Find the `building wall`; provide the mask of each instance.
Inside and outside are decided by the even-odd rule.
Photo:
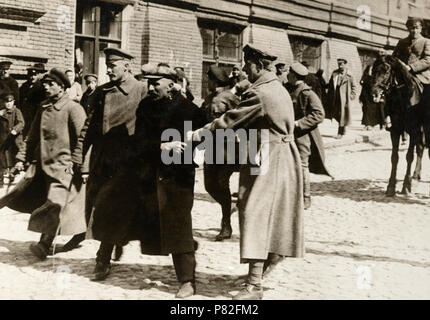
[[[73,66],[74,39],[74,19],[76,8],[75,0],[52,0],[48,1],[30,0],[0,0],[0,7],[4,10],[11,10],[13,7],[14,13],[0,19],[2,25],[0,28],[0,54],[3,59],[9,59],[14,63],[11,67],[12,74],[18,79],[22,79],[26,73],[26,68],[35,62],[39,61],[46,62],[48,68],[56,67],[63,68]],[[32,15],[41,16],[37,19],[31,19]]]

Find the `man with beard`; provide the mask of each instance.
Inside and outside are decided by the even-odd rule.
[[[84,203],[81,180],[73,179],[67,169],[71,166],[71,154],[77,142],[78,137],[86,118],[85,113],[80,105],[70,100],[65,91],[71,86],[64,72],[57,69],[53,69],[41,79],[47,98],[37,112],[24,145],[16,157],[18,161],[15,168],[22,170],[24,161],[33,163],[26,172],[26,177],[20,181],[14,190],[0,200],[0,208],[5,206],[18,211],[31,213],[28,229],[42,234],[39,243],[30,245],[31,252],[41,260],[46,259],[56,234],[78,234],[84,232],[86,228],[84,213]]]
[[[40,80],[47,71],[45,68],[43,63],[35,63],[32,67],[27,68],[28,74],[29,79],[23,83],[19,90],[19,94],[20,98],[18,105],[23,115],[25,123],[25,126],[22,134],[24,138],[26,137],[36,113],[39,106],[42,101],[46,99],[45,92],[42,84]]]
[[[115,245],[121,247],[131,240],[140,240],[139,235],[142,231],[139,214],[140,208],[140,184],[137,178],[139,166],[134,138],[135,131],[136,111],[144,93],[143,84],[134,78],[130,71],[131,55],[123,50],[112,48],[108,48],[104,50],[106,57],[107,73],[111,81],[101,86],[97,87],[92,104],[90,113],[84,126],[73,154],[74,171],[78,175],[82,168],[84,157],[92,145],[87,183],[86,204],[86,217],[89,222],[88,233],[101,242],[97,254],[94,272],[94,280],[98,281],[103,280],[109,275],[111,268],[111,256]]]
[[[176,73],[168,67],[160,66],[145,76],[148,80],[148,95],[141,103],[137,112],[136,135],[140,145],[144,145],[146,151],[142,153],[146,159],[152,163],[154,175],[145,182],[146,189],[152,183],[154,190],[152,197],[156,197],[156,203],[159,212],[161,241],[161,254],[171,254],[177,277],[181,285],[176,295],[177,298],[184,298],[195,294],[195,252],[197,245],[193,238],[191,213],[194,198],[195,166],[191,158],[188,164],[185,156],[192,150],[192,145],[184,144],[185,130],[185,121],[192,121],[192,129],[199,128],[207,122],[205,112],[180,93],[172,89],[176,80]],[[169,137],[170,142],[163,138],[168,131],[177,133]],[[169,162],[171,155],[179,161]],[[152,202],[147,199],[143,199],[145,203]],[[147,194],[147,198],[152,196]]]

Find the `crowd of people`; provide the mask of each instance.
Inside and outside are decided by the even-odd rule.
[[[324,146],[317,126],[326,118],[335,118],[339,122],[338,137],[342,138],[351,119],[351,102],[357,93],[354,79],[347,71],[347,59],[338,59],[338,67],[326,85],[321,72],[312,75],[304,63],[295,62],[288,66],[284,63],[273,64],[278,58],[266,48],[252,44],[243,47],[245,67],[235,66],[231,74],[216,64],[210,66],[207,74],[210,93],[200,107],[196,105],[185,70],[179,67],[173,69],[165,63],[143,65],[141,74],[134,76],[131,72],[132,55],[122,49],[105,48],[108,82],[99,86],[97,74],[86,74],[83,78],[87,89],[83,93],[73,70],[45,69],[43,64],[37,63],[28,68],[28,80],[19,88],[17,83],[8,73],[11,62],[1,62],[0,97],[0,152],[4,175],[13,180],[15,171],[26,170],[26,175],[0,201],[0,208],[6,206],[18,211],[30,213],[28,229],[41,234],[39,242],[31,244],[30,252],[42,261],[50,254],[56,235],[73,235],[69,242],[55,249],[54,253],[73,250],[88,237],[100,241],[94,272],[94,280],[105,280],[111,272],[111,259],[121,259],[122,249],[129,241],[140,241],[142,255],[171,255],[177,278],[180,284],[176,297],[184,298],[196,293],[195,276],[197,241],[193,239],[192,218],[196,163],[186,161],[187,150],[195,151],[210,133],[217,135],[220,129],[267,130],[268,140],[258,137],[259,157],[265,157],[263,149],[268,146],[267,171],[255,175],[255,169],[261,169],[262,162],[238,163],[236,154],[223,154],[236,159],[233,164],[204,162],[204,184],[207,191],[222,207],[221,229],[215,241],[231,238],[232,230],[230,219],[232,203],[229,180],[233,173],[239,171],[238,209],[240,230],[240,260],[250,266],[246,285],[233,299],[259,299],[263,298],[262,281],[285,257],[302,257],[304,253],[303,214],[311,205],[310,172],[331,176],[325,165]],[[427,39],[421,57],[430,68],[430,46]],[[165,154],[178,157],[180,162],[165,162]],[[165,131],[173,129],[179,134],[166,140]],[[411,29],[421,23],[414,20]],[[187,122],[191,123],[189,130],[183,124]],[[412,64],[411,72],[419,73]]]

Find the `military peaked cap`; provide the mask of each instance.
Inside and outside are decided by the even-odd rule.
[[[131,54],[123,50],[116,48],[106,48],[104,51],[104,52],[106,56],[106,61],[109,62],[109,61],[112,62],[120,60],[124,60],[128,61],[134,58]]]
[[[261,59],[265,59],[271,61],[275,61],[277,58],[277,56],[271,55],[266,48],[260,45],[251,44],[247,44],[243,49],[244,54],[245,52],[245,57],[253,57]]]
[[[54,81],[60,85],[64,86],[66,89],[71,87],[71,86],[70,82],[65,74],[65,73],[58,69],[54,68],[50,70],[49,73],[45,74],[43,78],[42,77],[42,82],[50,81]]]

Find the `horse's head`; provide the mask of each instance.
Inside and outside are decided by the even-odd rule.
[[[384,97],[391,87],[391,83],[393,78],[395,58],[391,56],[382,56],[374,62],[373,66],[371,82],[371,92],[374,103],[379,103],[383,101]]]

